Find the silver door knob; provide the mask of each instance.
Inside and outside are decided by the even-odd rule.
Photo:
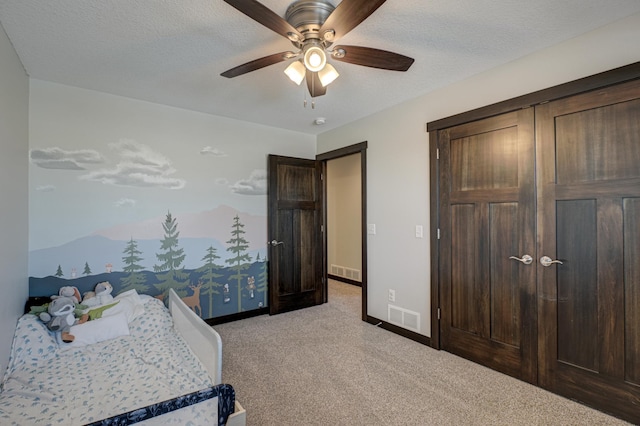
[[[540,262],[543,266],[547,267],[555,263],[559,264],[563,264],[563,262],[559,260],[553,260],[549,257],[548,256],[544,256],[540,258]]]
[[[511,259],[519,261],[526,265],[528,265],[532,263],[533,259],[530,255],[526,254],[521,257],[523,258],[519,258],[515,256],[510,256],[509,259]]]
[[[284,245],[284,242],[282,241],[278,241],[274,239],[270,243],[272,246],[276,246],[281,244]]]

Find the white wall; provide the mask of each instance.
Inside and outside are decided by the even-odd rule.
[[[28,102],[29,80],[21,63],[2,27],[0,25],[0,200],[0,238],[2,242],[0,246],[0,291],[2,295],[0,299],[0,372],[4,372],[8,362],[13,334],[17,319],[22,313],[28,290],[27,272],[28,210]]]
[[[563,43],[527,56],[489,71],[407,102],[318,136],[318,154],[363,141],[368,141],[367,160],[367,204],[368,223],[376,224],[377,235],[368,235],[368,315],[387,320],[388,289],[396,289],[395,305],[421,314],[421,334],[430,336],[430,311],[429,194],[428,136],[424,126],[428,122],[632,63],[640,61],[640,13]],[[415,225],[424,225],[424,239],[415,238]]]
[[[347,156],[327,161],[326,183],[327,187],[327,241],[328,273],[333,275],[331,264],[358,271],[359,278],[337,274],[339,276],[361,282],[362,241],[361,230],[361,168],[360,153]]]

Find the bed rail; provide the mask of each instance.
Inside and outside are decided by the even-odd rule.
[[[180,298],[172,288],[169,292],[169,309],[174,321],[174,326],[178,332],[184,339],[206,369],[214,385],[222,384],[222,342],[218,333],[191,310]]]
[[[212,401],[218,407],[207,406],[206,410],[210,410],[217,413],[217,426],[231,426],[234,422],[227,423],[234,411],[235,397],[235,392],[232,386],[228,384],[219,384],[207,389],[195,392],[170,400],[161,402],[120,414],[91,423],[84,426],[102,426],[127,425],[138,423],[149,425],[159,425],[169,423],[168,417],[178,420],[188,418],[188,424],[198,424],[189,419],[189,412],[180,417],[179,412],[199,404],[203,404]]]

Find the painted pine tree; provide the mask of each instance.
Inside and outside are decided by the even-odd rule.
[[[186,296],[186,290],[184,290],[188,276],[183,270],[182,264],[185,258],[184,250],[178,247],[179,243],[179,232],[177,229],[176,219],[168,211],[163,226],[165,234],[161,242],[161,253],[156,253],[156,257],[161,263],[158,265],[154,265],[154,271],[160,282],[154,285],[162,294],[164,300],[167,296],[170,288],[174,288],[177,294],[182,297]]]
[[[85,262],[84,268],[83,275],[91,275],[92,273],[92,272],[88,264],[88,262]]]
[[[228,258],[226,261],[234,272],[234,274],[230,276],[230,279],[235,280],[237,285],[238,312],[241,312],[241,308],[242,302],[241,298],[242,286],[242,279],[248,275],[241,272],[248,269],[251,258],[247,251],[249,246],[247,241],[244,239],[243,234],[245,234],[244,225],[240,221],[237,214],[234,218],[234,222],[231,233],[232,238],[226,242],[230,245],[226,250],[232,253],[232,257]]]
[[[211,245],[207,250],[207,254],[202,259],[206,264],[197,270],[204,273],[201,278],[203,282],[201,294],[209,296],[209,318],[213,318],[213,298],[214,294],[220,294],[219,288],[223,287],[223,284],[216,282],[217,279],[223,276],[223,275],[216,272],[223,267],[217,264],[216,265],[216,260],[221,258],[216,253],[216,249]]]
[[[62,270],[61,265],[58,265],[57,272],[56,270],[55,276],[58,277],[62,277],[64,275]]]
[[[137,248],[137,242],[131,238],[124,249],[122,260],[125,265],[123,271],[128,274],[121,279],[122,291],[125,291],[133,289],[140,293],[144,293],[148,291],[149,287],[146,283],[145,276],[139,272],[145,268],[137,263],[143,260],[143,258],[139,256],[143,253]]]
[[[267,281],[268,283],[267,274],[267,263],[266,258],[261,260],[259,252],[256,259],[259,265],[259,273],[257,279],[256,288],[257,294],[262,294],[263,302],[263,306],[267,306],[267,302],[266,298],[267,294]]]

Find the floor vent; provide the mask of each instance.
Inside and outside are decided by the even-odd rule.
[[[346,267],[333,264],[330,265],[330,271],[331,275],[339,276],[340,277],[349,279],[355,281],[361,281],[361,276],[359,270]]]
[[[388,305],[388,322],[395,325],[420,333],[420,313],[415,312],[392,305]]]

